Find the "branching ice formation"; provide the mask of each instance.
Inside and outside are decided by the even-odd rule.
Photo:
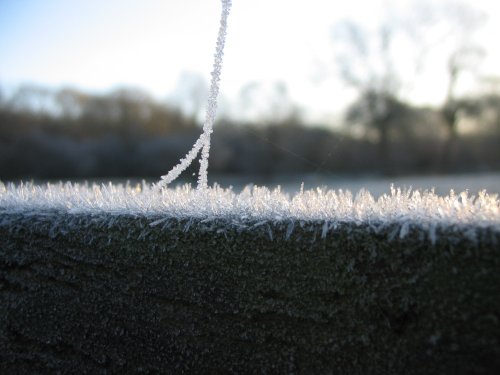
[[[217,99],[219,91],[219,85],[223,59],[223,53],[227,29],[227,20],[231,6],[231,0],[222,0],[222,11],[214,58],[213,70],[211,74],[211,83],[209,93],[204,125],[202,133],[186,156],[171,170],[165,175],[161,177],[161,181],[155,185],[155,189],[163,188],[175,180],[192,162],[196,158],[201,148],[200,166],[198,180],[198,189],[206,189],[208,186],[208,181],[207,174],[211,137],[217,106]]]

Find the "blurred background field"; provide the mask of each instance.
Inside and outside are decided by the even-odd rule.
[[[352,1],[344,5],[326,0],[233,2],[222,78],[219,110],[212,141],[208,182],[239,188],[249,183],[272,186],[281,185],[289,191],[320,186],[358,190],[364,185],[376,195],[387,191],[390,183],[448,193],[449,189],[500,192],[500,50],[494,36],[500,35],[499,7],[490,1]],[[156,181],[183,157],[201,132],[220,5],[218,1],[183,0],[169,1],[75,1],[49,0],[45,2],[8,0],[0,2],[0,181],[28,180],[117,181]],[[181,182],[196,182],[197,163],[183,175]]]

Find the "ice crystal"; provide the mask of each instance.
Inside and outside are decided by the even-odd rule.
[[[303,190],[291,196],[277,188],[273,190],[263,187],[247,187],[239,193],[215,185],[202,190],[187,185],[159,190],[145,183],[141,185],[88,185],[66,183],[39,185],[28,183],[4,185],[0,182],[0,220],[2,213],[32,215],[86,214],[103,214],[110,219],[116,215],[136,215],[151,218],[151,225],[156,225],[171,219],[222,220],[233,225],[257,227],[276,224],[285,225],[285,236],[289,238],[295,228],[313,222],[322,222],[322,238],[339,223],[365,224],[378,227],[397,222],[399,230],[392,237],[405,237],[412,227],[418,226],[427,230],[431,238],[438,227],[457,228],[461,231],[472,230],[471,237],[475,228],[488,227],[500,232],[500,201],[497,194],[491,195],[482,190],[476,197],[464,192],[457,194],[452,191],[447,196],[439,196],[433,191],[413,191],[393,188],[376,200],[367,190],[362,190],[355,195],[348,191],[319,189]]]
[[[161,177],[161,181],[156,186],[156,188],[163,188],[175,180],[192,162],[201,150],[199,175],[198,178],[198,188],[203,190],[208,187],[208,176],[207,176],[209,152],[210,151],[211,135],[215,118],[217,106],[217,99],[219,91],[219,85],[223,59],[223,53],[227,30],[227,20],[231,6],[231,0],[222,0],[222,11],[216,46],[216,49],[214,57],[213,70],[211,74],[211,82],[208,99],[204,124],[202,133],[192,148],[184,158],[170,171],[165,175]]]

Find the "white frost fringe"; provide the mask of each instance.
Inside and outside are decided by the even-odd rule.
[[[217,99],[219,91],[219,85],[223,59],[223,53],[227,29],[227,20],[231,6],[231,0],[222,0],[222,10],[214,60],[211,82],[209,93],[203,132],[197,140],[193,147],[183,159],[165,175],[161,177],[161,181],[155,185],[155,189],[159,189],[164,188],[178,177],[184,170],[188,168],[201,149],[200,166],[198,180],[198,189],[205,190],[208,186],[208,179],[207,174],[210,145],[210,139],[214,124],[217,106]]]
[[[456,195],[452,190],[448,196],[439,196],[433,191],[414,191],[391,188],[390,192],[376,199],[365,189],[354,195],[350,191],[321,189],[303,190],[293,195],[282,192],[279,187],[273,190],[264,187],[248,186],[239,194],[230,189],[224,189],[216,185],[202,190],[187,185],[159,190],[146,183],[133,186],[129,184],[88,185],[65,183],[41,185],[27,183],[3,185],[0,181],[0,225],[2,221],[1,213],[29,215],[89,214],[94,215],[104,214],[111,218],[117,215],[133,215],[150,217],[156,222],[171,219],[223,219],[235,225],[267,225],[279,222],[289,223],[291,227],[309,222],[323,222],[325,233],[341,222],[346,222],[372,225],[377,227],[395,223],[400,225],[400,237],[405,237],[411,227],[420,226],[427,230],[431,237],[438,227],[454,228],[474,236],[475,229],[488,227],[500,232],[500,201],[497,194],[490,195],[483,191],[476,196],[470,196],[466,191]]]

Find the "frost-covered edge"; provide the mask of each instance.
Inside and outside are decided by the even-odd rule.
[[[392,187],[390,192],[376,199],[365,189],[354,195],[350,191],[318,189],[301,191],[294,195],[283,193],[279,187],[273,190],[264,187],[248,186],[240,193],[216,186],[203,190],[194,189],[189,185],[159,191],[145,183],[137,185],[97,185],[65,183],[41,185],[26,183],[18,185],[0,183],[0,221],[5,225],[6,216],[20,215],[25,218],[45,216],[45,220],[54,221],[56,216],[77,215],[90,215],[103,222],[111,222],[118,216],[146,217],[151,227],[163,225],[173,219],[192,223],[223,222],[227,225],[243,228],[252,228],[277,226],[285,228],[285,237],[289,237],[296,227],[310,225],[321,228],[321,238],[342,223],[365,225],[377,230],[397,223],[398,229],[394,235],[403,238],[415,227],[423,228],[434,242],[436,232],[442,227],[462,232],[472,239],[479,228],[487,228],[500,233],[500,201],[497,196],[481,192],[475,197],[465,192],[455,194],[452,190],[448,196],[439,196],[433,191],[411,191]]]

